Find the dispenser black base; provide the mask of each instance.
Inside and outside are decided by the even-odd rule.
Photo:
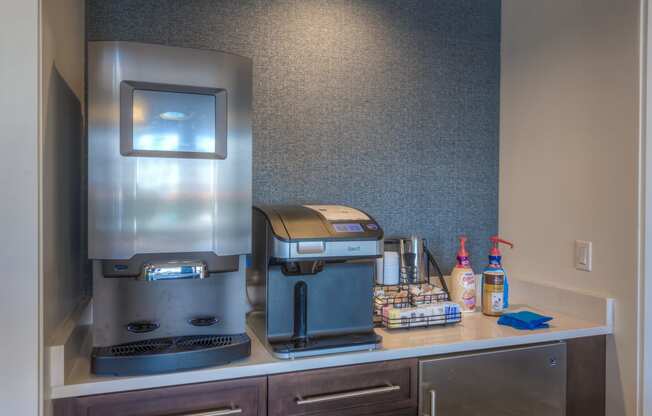
[[[279,358],[288,359],[327,354],[345,352],[372,350],[377,348],[382,340],[382,337],[378,335],[372,330],[371,332],[345,335],[311,338],[304,340],[289,342],[269,342],[274,355]]]
[[[269,341],[266,330],[266,317],[264,313],[260,312],[252,312],[247,317],[247,323],[249,327],[269,352],[276,357],[282,359],[291,359],[337,353],[374,350],[379,348],[382,341],[382,337],[376,334],[373,329],[368,331],[329,336],[325,335],[314,336],[308,335],[307,339],[297,340]]]
[[[159,338],[105,347],[94,347],[92,353],[91,369],[94,374],[99,375],[125,376],[154,374],[188,370],[225,364],[249,356],[251,352],[251,339],[245,334],[236,334],[232,335],[205,335]]]

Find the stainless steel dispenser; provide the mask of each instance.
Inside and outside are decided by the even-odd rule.
[[[408,238],[402,238],[398,239],[399,257],[399,281],[402,283],[421,283],[429,280],[428,271],[428,258],[426,252],[425,240],[413,235]]]
[[[224,363],[250,354],[250,341],[245,332],[245,255],[251,252],[251,113],[252,65],[249,59],[222,52],[126,42],[88,42],[88,174],[89,256],[93,261],[94,328],[93,371],[98,374],[134,374],[172,371]]]

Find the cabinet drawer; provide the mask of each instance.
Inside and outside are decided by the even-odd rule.
[[[266,378],[252,378],[247,379],[161,388],[56,400],[54,404],[54,416],[144,416],[191,416],[206,413],[217,416],[266,416]]]
[[[351,415],[383,414],[401,410],[395,414],[401,414],[408,409],[417,408],[417,360],[409,359],[310,371],[272,376],[268,378],[269,416],[320,415],[336,415],[340,416]]]

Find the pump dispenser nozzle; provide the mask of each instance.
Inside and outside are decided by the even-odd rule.
[[[468,239],[466,236],[459,236],[460,244],[457,254],[457,263],[456,268],[470,268],[469,254],[466,249],[465,244]]]
[[[490,241],[491,241],[493,246],[492,247],[490,252],[490,256],[502,256],[499,246],[500,243],[508,245],[509,247],[513,249],[514,248],[514,244],[510,242],[500,238],[498,235],[490,237]]]
[[[462,257],[469,257],[469,255],[465,247],[466,241],[469,239],[465,236],[459,236],[460,244],[459,250],[458,251],[457,256]]]

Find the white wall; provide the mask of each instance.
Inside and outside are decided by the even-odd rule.
[[[652,64],[649,60],[652,56],[652,30],[648,27],[652,21],[652,9],[645,3],[646,9],[642,12],[647,14],[647,21],[643,35],[647,37],[647,44],[643,45],[646,50],[644,65],[645,83],[643,87],[645,92],[643,112],[645,118],[643,132],[645,137],[642,158],[644,165],[643,173],[644,177],[643,186],[644,211],[643,250],[644,263],[643,272],[644,277],[641,286],[639,315],[642,325],[642,338],[639,343],[641,349],[642,371],[639,389],[642,410],[641,415],[652,415],[652,388],[643,388],[652,385]]]
[[[43,344],[48,346],[57,329],[74,310],[85,293],[90,281],[85,265],[86,254],[85,243],[85,208],[84,179],[85,149],[83,129],[84,73],[85,63],[85,0],[41,0],[41,100],[42,122],[40,173],[41,177],[41,239]],[[44,358],[44,378],[45,414],[51,413],[51,402],[47,400],[49,393],[49,363],[47,353]]]
[[[43,89],[44,93],[48,90],[46,82],[54,65],[80,100],[84,99],[85,45],[85,0],[41,0],[42,51],[42,60],[44,84]]]
[[[0,295],[0,414],[7,415],[31,416],[39,413],[39,316],[38,287],[39,283],[38,254],[38,24],[38,0],[4,1],[0,3],[0,142],[0,260],[2,288]]]
[[[608,341],[607,377],[607,414],[613,416],[634,415],[636,411],[637,371],[637,201],[639,81],[639,0],[503,0],[499,229],[502,235],[516,243],[516,249],[505,254],[505,265],[513,278],[547,282],[559,286],[584,290],[616,298],[615,338]],[[574,270],[573,245],[576,239],[593,240],[593,271],[589,273]]]
[[[84,213],[82,209],[86,204],[85,197],[82,193],[83,176],[82,172],[84,144],[82,113],[84,93],[84,59],[85,43],[84,0],[42,0],[41,26],[42,30],[42,109],[43,113],[42,160],[42,240],[44,316],[44,335],[46,346],[51,334],[74,309],[83,295],[89,277],[84,275],[85,242]]]

